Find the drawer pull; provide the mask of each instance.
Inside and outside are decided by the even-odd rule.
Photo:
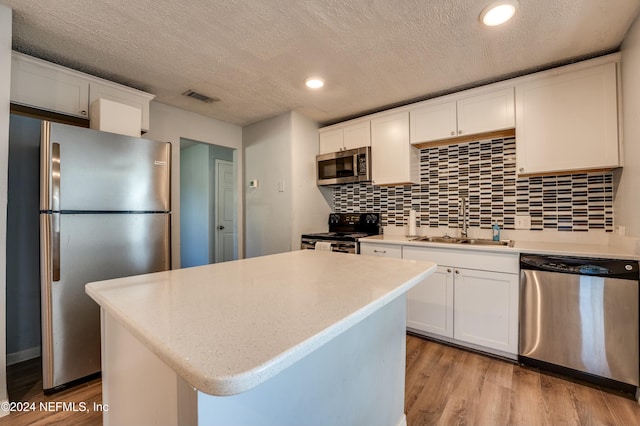
[[[384,254],[387,252],[384,250],[374,250],[374,253],[380,253]]]

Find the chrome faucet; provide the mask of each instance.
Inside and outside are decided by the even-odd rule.
[[[467,222],[467,198],[465,197],[460,197],[460,198],[462,205],[462,224],[461,237],[463,238],[467,238],[467,233],[468,229]]]

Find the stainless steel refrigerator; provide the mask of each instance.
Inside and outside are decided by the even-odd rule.
[[[40,226],[43,389],[47,394],[100,372],[100,324],[99,307],[86,294],[84,288],[88,282],[167,270],[170,266],[170,144],[43,121],[41,132],[41,174]]]

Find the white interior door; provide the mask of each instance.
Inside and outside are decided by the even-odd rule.
[[[215,263],[233,260],[235,235],[233,226],[234,204],[234,193],[233,162],[215,159],[216,176],[215,197]]]

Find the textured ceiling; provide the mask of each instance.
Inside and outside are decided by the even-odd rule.
[[[489,28],[479,24],[478,15],[491,0],[200,0],[178,1],[156,0],[0,0],[13,9],[13,49],[156,94],[157,101],[244,126],[292,109],[324,124],[464,88],[579,58],[616,50],[640,9],[639,0],[522,0],[515,19],[500,27]],[[180,95],[189,88],[222,100],[208,105]],[[309,91],[303,84],[306,77],[318,74],[326,79],[323,91]]]

